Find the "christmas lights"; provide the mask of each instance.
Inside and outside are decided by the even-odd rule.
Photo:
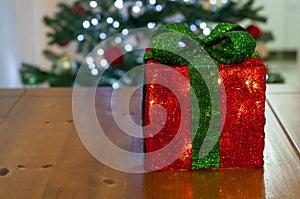
[[[145,160],[145,169],[152,170],[222,168],[249,167],[263,167],[264,132],[265,118],[264,114],[266,82],[266,69],[260,58],[252,57],[256,43],[247,32],[239,26],[230,24],[219,24],[212,32],[210,36],[201,40],[193,38],[187,27],[181,24],[169,24],[161,28],[184,33],[188,37],[195,40],[206,49],[214,60],[208,62],[209,58],[207,54],[202,54],[203,57],[198,57],[201,50],[190,49],[185,43],[181,45],[174,45],[177,38],[176,34],[167,34],[159,29],[152,39],[152,48],[146,51],[145,57],[147,61],[146,72],[146,84],[144,92],[144,112]],[[197,65],[193,65],[172,52],[184,52],[184,48],[189,49],[185,56],[191,54],[190,58],[204,60]],[[174,150],[166,153],[159,152],[166,147],[172,147],[176,134],[182,134],[176,142]],[[167,116],[163,115],[160,109],[151,110],[156,103],[164,107]],[[173,70],[177,71],[185,77],[186,81],[180,81]],[[191,87],[196,94],[197,99],[192,98]],[[163,127],[159,129],[165,116],[166,118]],[[212,98],[211,92],[220,94]],[[168,87],[163,86],[158,82],[164,82]],[[161,63],[169,65],[169,67],[162,67]],[[185,97],[178,99],[178,93]],[[222,41],[225,37],[230,43]],[[195,109],[195,104],[199,105],[199,109]],[[211,106],[218,106],[220,109],[215,109]],[[196,125],[196,132],[191,128]],[[177,154],[175,148],[182,152]],[[218,48],[210,47],[219,44]],[[188,40],[183,36],[181,40]],[[211,81],[207,87],[207,80]],[[199,115],[199,119],[193,120]],[[218,73],[213,69],[217,68]],[[170,159],[170,164],[166,164]],[[213,125],[213,131],[210,130]],[[178,64],[173,65],[167,63]]]

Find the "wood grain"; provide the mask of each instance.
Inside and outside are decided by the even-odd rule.
[[[76,133],[72,120],[71,105],[71,98],[57,97],[50,96],[46,97],[24,96],[5,119],[0,127],[0,154],[1,160],[0,164],[2,168],[7,168],[11,171],[0,180],[0,195],[4,198],[41,198],[49,177],[53,174],[53,169],[57,163],[57,159],[65,142],[70,134]],[[45,168],[45,165],[54,165]]]
[[[16,89],[7,90],[3,89],[0,89],[0,123],[6,116],[13,107],[20,97],[25,91],[26,90]]]
[[[294,149],[291,145],[286,135],[272,112],[267,105],[266,113],[267,123],[265,129],[266,134],[264,156],[265,163],[264,168],[264,178],[265,186],[266,198],[298,198],[300,195],[300,180],[300,161]]]
[[[294,146],[298,153],[300,158],[300,132],[299,134],[300,124],[300,92],[297,93],[285,93],[269,94],[267,98],[276,116],[280,121],[280,125],[282,125],[289,137],[291,142]]]
[[[72,89],[30,89],[25,91],[16,104],[12,97],[8,102],[15,104],[0,124],[0,170],[6,167],[9,171],[8,175],[0,176],[0,198],[108,198],[112,199],[127,198],[172,198],[176,199],[183,198],[277,198],[297,198],[300,194],[300,161],[288,138],[271,109],[267,105],[266,112],[267,121],[266,130],[265,167],[260,169],[225,169],[190,171],[163,171],[140,174],[134,174],[117,171],[104,165],[91,156],[82,143],[78,136],[75,126],[72,113]],[[130,118],[140,124],[141,91],[137,91],[130,100],[129,114],[121,103],[131,90],[130,88],[120,89],[112,96],[112,89],[96,89],[96,111],[98,119],[106,131],[109,138],[120,147],[130,151],[141,152],[143,143],[139,140],[126,135],[120,130],[112,120],[110,104],[112,98],[119,104],[116,108],[118,115]],[[83,98],[91,91],[82,90],[76,97]],[[299,127],[291,126],[295,131]],[[268,99],[273,98],[273,95],[268,95]]]

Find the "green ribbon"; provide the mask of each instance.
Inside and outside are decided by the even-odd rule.
[[[228,64],[239,63],[249,58],[253,55],[255,49],[256,43],[252,36],[243,28],[236,24],[221,23],[215,27],[210,34],[210,35],[202,39],[198,38],[182,23],[164,24],[153,33],[151,40],[151,52],[147,52],[144,57],[145,60],[153,59],[159,61],[164,64],[175,65],[185,65],[189,63],[187,60],[191,60],[202,52],[203,52],[203,47],[216,62]]]

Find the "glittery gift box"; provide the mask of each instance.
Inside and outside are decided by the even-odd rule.
[[[209,93],[206,90],[206,83],[201,76],[210,72],[200,68],[198,69],[205,71],[200,75],[195,73],[195,68],[188,66],[176,66],[162,67],[158,62],[151,60],[147,62],[145,75],[147,83],[144,88],[143,109],[144,139],[145,161],[144,160],[145,169],[150,170],[189,170],[213,168],[230,168],[243,167],[250,168],[263,166],[264,132],[265,118],[264,114],[265,104],[266,74],[266,69],[260,58],[251,58],[237,64],[218,64],[218,74],[217,78],[213,79],[215,91],[218,92],[219,99],[210,99]],[[210,140],[216,140],[213,146],[205,156],[201,157],[199,155],[200,148],[203,148],[205,139]],[[211,121],[211,108],[212,100],[219,104],[218,121]],[[194,106],[190,96],[192,90],[196,93],[197,101],[199,108],[199,113],[195,112]],[[208,129],[210,125],[215,125],[219,127],[215,132],[208,133]],[[196,114],[200,115],[195,131],[192,130],[195,126],[193,118]],[[169,72],[174,69],[177,73]],[[177,74],[181,74],[181,79]],[[161,107],[154,106],[159,104]],[[167,88],[164,84],[168,84]]]

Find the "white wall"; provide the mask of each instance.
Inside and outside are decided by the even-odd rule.
[[[1,44],[0,53],[0,87],[13,87],[21,85],[18,76],[17,67],[21,60],[21,51],[18,38],[18,31],[17,18],[16,14],[15,5],[16,1],[10,1],[0,0],[1,7],[0,8],[0,23],[2,27],[0,29],[0,40]]]
[[[267,16],[268,20],[266,24],[260,24],[262,28],[272,31],[275,37],[274,41],[268,44],[269,49],[277,51],[292,50],[296,50],[300,49],[300,39],[299,35],[300,31],[300,1],[298,0],[255,0],[256,5],[262,5],[264,8],[260,13]]]
[[[0,87],[18,87],[22,86],[20,81],[19,70],[22,62],[26,62],[40,65],[44,68],[50,68],[50,63],[42,56],[42,50],[47,47],[47,39],[46,35],[47,29],[41,19],[46,15],[52,16],[57,10],[56,6],[58,2],[65,2],[70,3],[74,0],[0,0],[0,43]]]

